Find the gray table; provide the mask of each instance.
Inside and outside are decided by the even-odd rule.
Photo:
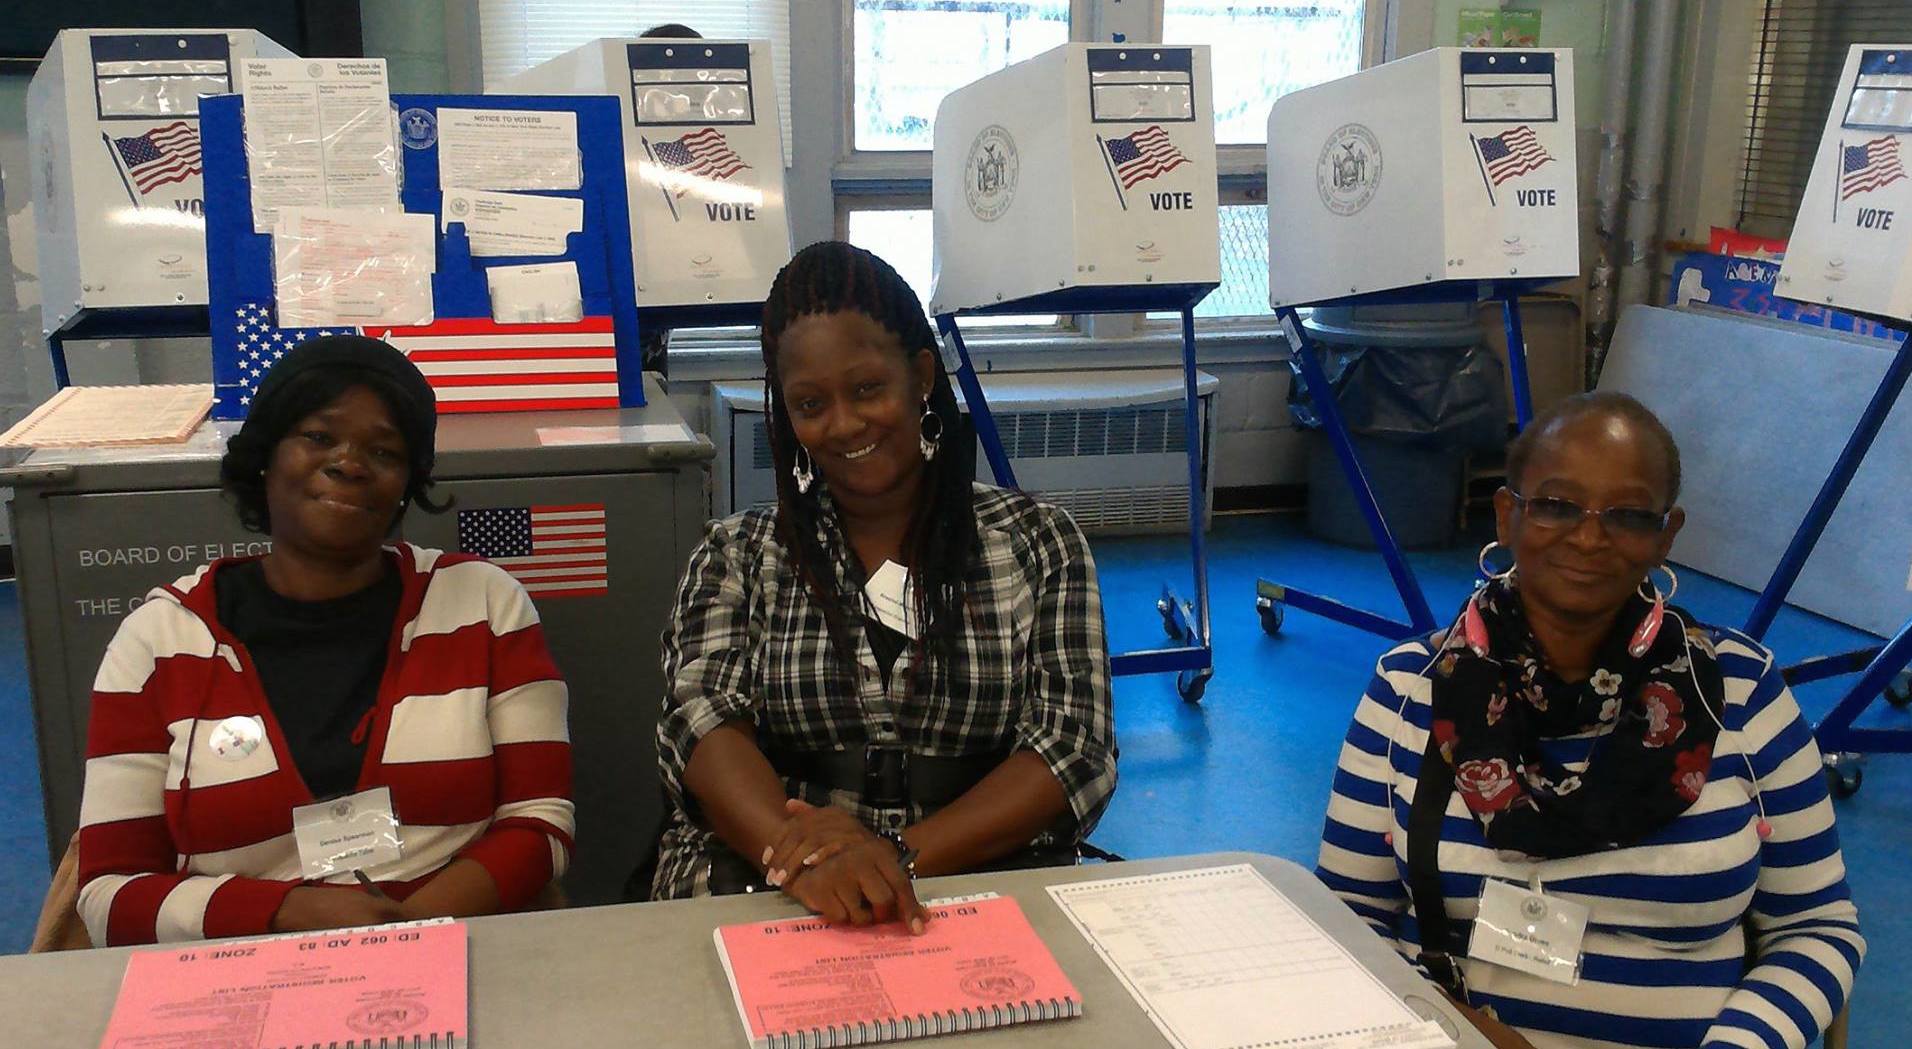
[[[801,914],[801,910],[780,896],[751,896],[591,908],[471,920],[473,1041],[481,1049],[545,1046],[739,1047],[746,1044],[711,936],[716,926]],[[1154,1047],[1168,1044],[1043,888],[1051,884],[1245,862],[1250,863],[1422,1014],[1438,1018],[1464,1049],[1488,1049],[1489,1042],[1459,1018],[1438,992],[1300,866],[1261,853],[1227,853],[1079,867],[928,879],[919,888],[926,897],[992,890],[1014,896],[1085,999],[1082,1019],[959,1035],[963,1047]],[[31,1032],[36,1047],[94,1049],[104,1034],[128,948],[0,958],[0,995],[10,1032]]]

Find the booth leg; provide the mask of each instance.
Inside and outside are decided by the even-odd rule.
[[[1882,753],[1912,753],[1912,730],[1899,729],[1853,728],[1853,723],[1875,698],[1895,686],[1895,680],[1912,662],[1912,620],[1908,620],[1894,637],[1884,645],[1848,692],[1815,728],[1815,734],[1822,750],[1830,754],[1845,752]]]
[[[67,388],[71,383],[68,364],[65,352],[65,335],[61,332],[53,332],[48,337],[48,347],[56,391]]]
[[[1258,604],[1265,627],[1281,620],[1272,607],[1279,601],[1370,632],[1396,638],[1431,632],[1437,626],[1421,588],[1386,522],[1336,404],[1330,385],[1292,308],[1283,308],[1278,312],[1291,343],[1291,366],[1299,375],[1321,419],[1323,429],[1335,451],[1373,537],[1409,615],[1410,623],[1402,624],[1329,599],[1264,580],[1258,581]]]
[[[1518,291],[1506,290],[1500,295],[1506,338],[1511,382],[1515,405],[1517,429],[1524,431],[1533,416],[1532,398],[1520,311]]]
[[[964,393],[966,406],[997,484],[1009,488],[1018,488],[1017,483],[992,415],[975,373],[954,314],[943,314],[936,318],[939,330],[953,343],[959,358],[956,378]]]
[[[1902,334],[1899,347],[1849,439],[1745,623],[1743,630],[1754,639],[1763,639],[1861,463],[1912,373],[1912,341]]]

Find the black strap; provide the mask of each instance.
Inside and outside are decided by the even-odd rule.
[[[1419,925],[1422,945],[1421,962],[1433,978],[1451,993],[1466,1001],[1465,982],[1453,953],[1460,948],[1446,910],[1437,857],[1446,809],[1454,790],[1454,776],[1431,731],[1421,762],[1407,827],[1408,887]]]

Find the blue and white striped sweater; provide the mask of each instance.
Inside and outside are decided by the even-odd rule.
[[[1438,857],[1449,918],[1464,938],[1471,930],[1484,877],[1524,884],[1537,872],[1547,892],[1591,908],[1580,981],[1571,987],[1472,960],[1463,963],[1475,1005],[1488,1005],[1541,1049],[1610,1049],[1614,1047],[1801,1049],[1816,1039],[1846,998],[1864,951],[1815,742],[1768,652],[1740,634],[1712,630],[1725,683],[1726,710],[1707,785],[1693,806],[1671,824],[1632,848],[1536,863],[1495,853],[1458,795],[1449,800]],[[1419,930],[1405,884],[1408,819],[1431,715],[1427,642],[1414,640],[1387,652],[1355,714],[1335,775],[1316,874],[1410,960],[1419,954]],[[1584,763],[1590,739],[1551,741],[1553,756],[1571,768]],[[1746,755],[1756,771],[1772,835],[1761,842]],[[1756,943],[1757,965],[1746,969],[1747,925]]]

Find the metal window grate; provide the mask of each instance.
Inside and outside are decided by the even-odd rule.
[[[1006,413],[995,415],[1004,450],[1010,459],[1024,459],[1170,453],[1183,454],[1188,446],[1181,420],[1181,405]],[[749,423],[752,467],[762,470],[772,469],[772,453],[763,415],[754,413]]]
[[[1842,68],[1851,45],[1902,43],[1912,38],[1912,4],[1904,0],[1764,0],[1749,73],[1750,114],[1746,155],[1737,187],[1737,227],[1755,235],[1780,238],[1788,236],[1798,212]]]

